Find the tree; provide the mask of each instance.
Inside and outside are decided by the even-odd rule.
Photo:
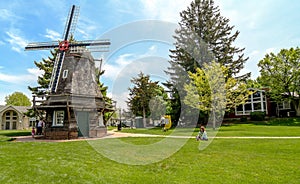
[[[5,101],[6,105],[21,106],[31,106],[31,104],[30,100],[26,95],[21,92],[16,92],[12,93],[12,94],[5,97]]]
[[[208,116],[211,112],[211,117],[213,128],[216,128],[216,123],[223,117],[225,110],[229,110],[241,104],[245,103],[251,93],[247,89],[247,85],[243,82],[232,77],[228,77],[228,68],[224,67],[213,61],[211,65],[205,64],[204,65],[203,69],[197,68],[195,73],[189,72],[189,76],[191,80],[191,83],[185,85],[184,88],[187,94],[183,100],[185,104],[192,107],[200,110]],[[225,83],[225,78],[228,80]]]
[[[171,57],[172,59],[171,64],[180,65],[187,71],[194,72],[197,67],[201,67],[202,63],[198,62],[210,62],[214,60],[221,65],[228,67],[228,77],[237,76],[248,58],[244,58],[243,52],[245,48],[241,49],[232,45],[239,35],[239,31],[232,32],[234,27],[229,25],[229,19],[221,16],[219,8],[214,6],[214,0],[194,0],[188,8],[180,13],[181,18],[181,22],[179,22],[179,29],[175,30],[176,35],[174,37],[176,41],[174,50],[171,50]]]
[[[213,60],[228,69],[228,74],[226,75],[225,82],[231,77],[237,77],[245,80],[250,76],[250,72],[242,76],[238,76],[238,75],[248,58],[245,58],[243,53],[244,49],[233,45],[239,34],[239,31],[233,31],[234,26],[229,26],[229,19],[221,16],[219,8],[215,6],[213,0],[194,0],[187,9],[180,13],[181,19],[179,23],[179,27],[175,32],[174,39],[175,37],[174,50],[170,50],[171,56],[170,66],[167,72],[171,78],[169,82],[173,88],[176,86],[182,86],[189,82],[188,72],[195,73],[197,68],[203,68],[204,63],[211,63]],[[186,95],[184,91],[177,90],[178,94],[173,96],[184,96]],[[179,99],[173,100],[178,104]],[[176,90],[170,88],[170,91],[176,91]]]
[[[299,98],[300,90],[300,47],[295,47],[297,48],[282,49],[277,55],[273,53],[267,54],[265,56],[260,62],[259,60],[258,66],[260,69],[260,76],[257,80],[263,85],[270,88],[269,92],[272,98],[278,101],[282,100],[283,95],[287,95],[290,100],[292,100],[292,103],[296,111],[296,115],[300,117],[300,102]]]
[[[146,117],[150,115],[151,111],[150,107],[149,106],[151,100],[151,105],[153,105],[160,108],[163,108],[156,103],[161,102],[159,96],[164,98],[164,93],[162,87],[158,85],[158,81],[154,82],[150,80],[150,76],[148,75],[144,75],[141,71],[137,78],[132,78],[131,81],[132,82],[134,86],[132,88],[128,88],[129,92],[129,97],[127,103],[130,109],[135,115],[140,116],[138,115],[143,116],[143,122],[145,127],[146,125]]]

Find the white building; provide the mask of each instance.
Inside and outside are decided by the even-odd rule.
[[[0,106],[0,130],[17,130],[28,129],[30,125],[29,124],[36,120],[32,119],[31,119],[24,114],[26,111],[32,107],[19,106],[15,106],[9,105],[7,106]]]

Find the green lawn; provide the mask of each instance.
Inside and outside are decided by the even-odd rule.
[[[204,142],[198,142],[193,139],[189,139],[185,145],[177,152],[166,159],[158,162],[146,165],[128,165],[119,163],[108,159],[100,154],[86,141],[48,143],[46,142],[26,142],[0,141],[0,183],[116,183],[158,183],[162,184],[175,183],[242,183],[265,183],[299,183],[300,179],[300,139],[214,139],[210,145],[205,149],[201,151],[197,148]],[[217,135],[227,136],[248,135],[244,132],[250,131],[249,135],[259,135],[264,133],[269,136],[288,135],[298,135],[300,127],[294,126],[266,126],[270,129],[265,128],[266,125],[250,125],[234,125],[222,127]],[[120,138],[124,142],[139,145],[154,143],[163,139],[161,138]],[[281,133],[280,129],[289,129],[289,132]],[[124,157],[127,153],[126,151],[117,153]],[[97,140],[100,147],[103,140]],[[261,133],[252,133],[253,129]],[[109,138],[104,141],[111,141]],[[3,134],[1,130],[0,135]]]
[[[136,166],[121,164],[110,160],[97,153],[87,142],[47,143],[31,143],[1,142],[0,163],[0,183],[198,183],[201,179],[207,183],[298,183],[300,179],[300,160],[299,156],[300,148],[300,140],[240,140],[236,139],[216,140],[204,151],[198,151],[198,144],[200,143],[190,139],[187,144],[174,155],[160,162],[148,165]],[[143,142],[148,138],[123,138],[127,141],[133,140]],[[156,138],[151,138],[154,142]]]
[[[300,136],[300,118],[291,118],[287,119],[281,118],[283,119],[276,119],[268,121],[258,122],[250,122],[242,124],[241,123],[231,124],[226,124],[222,126],[216,130],[212,130],[211,128],[207,128],[208,135],[213,131],[217,131],[217,136],[221,137],[226,136],[224,137],[233,136],[268,136],[266,137],[275,136]],[[134,133],[150,134],[163,135],[168,135],[173,133],[174,129],[170,129],[169,131],[165,132],[160,129],[162,128],[158,128],[143,128],[135,129],[123,128],[121,132]],[[176,135],[192,135],[194,136],[198,134],[199,128],[194,129],[192,128],[176,128]]]

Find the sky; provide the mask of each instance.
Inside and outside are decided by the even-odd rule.
[[[130,85],[130,79],[140,72],[150,75],[151,80],[163,82],[168,79],[164,72],[168,67],[169,51],[173,46],[174,41],[172,37],[180,19],[179,13],[187,8],[192,0],[77,0],[73,1],[61,0],[12,0],[8,1],[0,0],[0,105],[4,105],[5,97],[17,91],[22,92],[32,100],[32,95],[26,86],[37,86],[37,78],[41,73],[33,63],[51,55],[49,51],[24,51],[24,47],[31,42],[44,42],[61,40],[66,20],[70,8],[73,4],[80,7],[80,13],[74,35],[77,40],[109,39],[111,43],[108,52],[102,53],[97,52],[92,54],[95,58],[104,60],[100,68],[106,71],[100,80],[108,87],[109,94],[117,102],[117,106],[124,108]],[[229,25],[234,26],[234,31],[238,30],[240,34],[234,43],[237,47],[245,48],[244,55],[249,58],[242,73],[251,72],[251,78],[255,79],[259,74],[257,63],[268,53],[272,52],[276,53],[285,48],[297,47],[300,40],[300,16],[299,12],[300,4],[298,0],[215,0],[215,5],[220,7],[221,15],[229,19]]]

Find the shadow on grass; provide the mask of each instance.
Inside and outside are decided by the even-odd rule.
[[[23,131],[25,130],[1,130],[0,132],[0,136],[3,135],[1,136],[11,137],[22,136],[26,136],[31,135],[31,132],[29,130]]]

